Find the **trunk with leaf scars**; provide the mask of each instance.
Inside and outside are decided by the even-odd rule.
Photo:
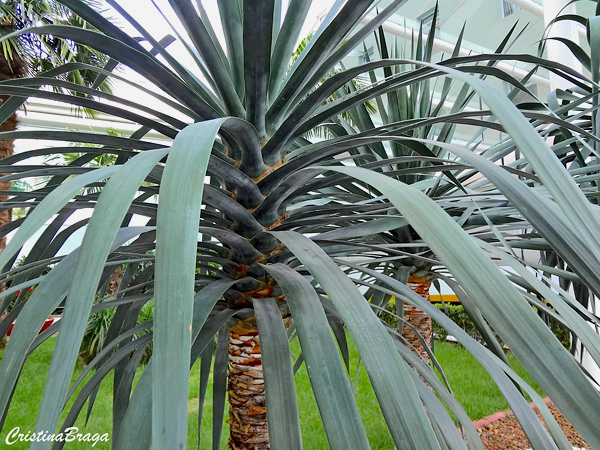
[[[107,295],[112,295],[118,290],[122,280],[124,273],[122,267],[119,266],[110,276],[106,292]]]
[[[228,381],[229,419],[230,434],[228,446],[232,450],[261,450],[270,448],[266,412],[266,401],[260,341],[255,316],[246,318],[240,319],[232,326],[228,326],[229,336],[228,352],[229,356]],[[283,321],[287,329],[292,323],[292,317],[284,314]]]
[[[229,448],[238,450],[253,449],[261,450],[269,448],[269,440],[266,416],[266,407],[261,352],[257,326],[254,316],[238,320],[236,324],[229,327],[229,349],[228,394],[230,409],[228,422],[230,429]]]
[[[21,77],[25,75],[25,61],[13,51],[13,59],[10,61],[0,52],[0,81]],[[14,144],[13,140],[0,140],[0,160],[12,155],[14,150]],[[16,131],[18,120],[16,114],[13,114],[0,125],[0,132]],[[12,220],[12,209],[0,207],[0,227],[9,224]],[[11,186],[11,181],[2,181],[0,184],[0,191],[9,191]],[[0,237],[0,254],[6,246],[6,237]],[[7,337],[3,336],[0,340],[0,349],[4,349]],[[4,195],[0,195],[0,203],[8,200],[10,196]],[[0,96],[0,104],[1,106],[8,97],[6,96]],[[5,284],[0,284],[0,292],[5,291]]]
[[[25,75],[25,61],[13,51],[13,59],[9,61],[3,54],[0,54],[0,81],[21,77]],[[14,145],[13,140],[0,140],[0,159],[6,158],[12,155],[14,150]],[[15,113],[0,125],[0,132],[14,131],[17,127],[17,117]],[[0,227],[10,223],[12,219],[12,210],[1,208],[0,215]],[[10,191],[11,181],[2,181],[0,184],[0,191]],[[3,236],[0,240],[0,252],[6,247],[6,238]],[[0,195],[0,202],[6,201],[9,197],[6,195]],[[8,97],[6,96],[0,96],[0,105],[4,103]]]
[[[418,331],[429,346],[431,346],[433,335],[432,318],[422,311],[405,302],[404,305],[404,319]],[[408,286],[417,294],[429,301],[429,290],[432,282],[424,277],[419,277],[414,273],[408,278]],[[412,329],[404,324],[402,335],[427,362],[429,361],[429,356],[421,343]]]

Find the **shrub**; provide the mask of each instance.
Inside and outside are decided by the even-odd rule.
[[[109,308],[90,315],[80,349],[80,361],[86,364],[90,363],[104,347],[106,334],[115,314],[115,308]],[[136,326],[145,323],[153,319],[154,313],[154,306],[152,301],[148,301],[141,309],[138,316]],[[152,354],[152,341],[146,348],[139,364],[147,364]],[[148,329],[144,331],[136,334],[133,337],[137,338],[147,333]]]

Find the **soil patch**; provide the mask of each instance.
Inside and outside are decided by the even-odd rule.
[[[528,441],[518,422],[512,412],[501,412],[475,422],[474,423],[481,437],[486,450],[519,450],[532,448]],[[554,404],[547,400],[546,402],[548,407],[565,434],[570,443],[576,448],[591,449],[586,443],[578,432],[567,420]],[[537,408],[534,407],[536,414],[541,417]]]

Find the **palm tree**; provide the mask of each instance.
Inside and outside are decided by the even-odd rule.
[[[104,55],[87,47],[79,45],[70,46],[65,40],[48,38],[38,38],[33,35],[23,35],[18,38],[3,42],[3,51],[0,57],[0,71],[2,81],[27,75],[33,76],[49,70],[68,61],[75,61],[104,67],[109,60]],[[57,23],[83,27],[86,24],[59,3],[36,0],[20,1],[6,0],[0,3],[0,36],[4,36],[16,30],[39,24]],[[92,87],[95,82],[102,91],[110,92],[110,87],[97,73],[84,69],[63,74],[62,79]],[[1,125],[0,131],[16,131],[18,117],[14,114]],[[11,140],[4,140],[0,153],[0,159],[13,155],[14,146]],[[12,208],[0,211],[0,227],[9,225],[12,220]],[[1,181],[0,191],[6,192],[10,191],[11,181]],[[0,251],[6,246],[6,238],[0,240]],[[0,202],[6,201],[10,196],[1,194]],[[1,96],[2,103],[10,97]]]
[[[396,0],[361,26],[357,25],[373,7],[373,0],[337,1],[299,57],[289,64],[310,2],[292,0],[283,19],[277,1],[218,2],[225,40],[223,47],[201,3],[173,0],[169,3],[181,26],[159,41],[113,0],[107,3],[142,36],[134,39],[82,1],[60,0],[96,30],[49,24],[26,32],[63,38],[91,47],[130,68],[155,86],[153,90],[99,68],[86,67],[154,98],[160,106],[135,102],[136,94],[125,99],[55,77],[81,67],[70,62],[45,76],[0,83],[0,94],[51,99],[100,111],[139,125],[129,137],[59,130],[35,133],[11,132],[3,138],[26,137],[97,144],[103,147],[80,147],[81,157],[67,165],[14,164],[40,154],[72,152],[72,147],[45,148],[7,158],[1,170],[15,177],[50,175],[45,187],[14,196],[11,205],[33,208],[0,257],[3,281],[11,281],[0,310],[13,303],[8,317],[0,323],[0,333],[18,317],[0,368],[0,408],[4,418],[26,356],[60,327],[35,431],[56,430],[64,403],[92,370],[97,370],[77,394],[61,429],[71,426],[87,400],[91,409],[100,381],[114,369],[112,446],[116,448],[183,448],[186,443],[190,363],[201,360],[200,420],[210,371],[213,366],[213,448],[219,445],[226,393],[230,401],[229,448],[302,448],[293,367],[305,363],[331,448],[368,448],[369,444],[348,377],[346,328],[358,349],[397,448],[483,448],[473,424],[436,373],[406,346],[400,334],[382,324],[356,285],[407,301],[440,322],[481,362],[501,389],[535,448],[566,448],[568,443],[539,396],[504,363],[497,340],[489,352],[394,276],[394,264],[426,261],[461,294],[484,330],[494,330],[592,447],[600,444],[594,413],[600,406],[600,395],[529,303],[552,314],[573,330],[596,358],[599,339],[588,324],[599,320],[530,275],[515,256],[502,250],[524,243],[553,249],[570,264],[578,279],[598,295],[597,218],[590,202],[541,137],[533,114],[523,115],[503,94],[470,73],[508,79],[523,90],[521,82],[479,63],[511,58],[555,70],[593,91],[594,82],[560,64],[529,56],[485,55],[445,60],[440,64],[396,58],[378,60],[327,75],[404,2]],[[402,120],[357,132],[341,121],[341,114],[399,89],[444,75],[480,96],[490,110]],[[486,157],[447,142],[427,140],[428,134],[406,135],[405,128],[460,122],[504,130],[511,137]],[[115,307],[102,349],[70,389],[68,384],[89,314]],[[352,80],[364,72],[404,64],[408,69],[354,92]],[[516,146],[533,173],[494,164],[499,152],[514,152]],[[82,225],[88,228],[79,249],[64,258],[55,256],[66,238]],[[109,297],[96,296],[116,266],[127,264],[119,290]],[[12,268],[20,248],[46,220],[51,220],[20,268]],[[64,318],[37,338],[38,324],[66,297]],[[332,119],[335,137],[311,143],[304,133]],[[406,252],[388,237],[409,224],[410,244],[426,251]],[[187,68],[167,49],[175,40],[187,50],[194,67]],[[135,369],[151,341],[154,354],[133,390]],[[93,209],[93,216],[60,230],[69,216],[77,209]],[[413,153],[389,156],[379,143],[399,141]],[[99,154],[116,155],[115,164],[102,168],[84,167]],[[137,325],[140,309],[153,298],[155,320]],[[526,391],[539,405],[550,431],[534,415],[520,389]],[[293,363],[287,334],[298,337],[303,355]],[[394,179],[412,158],[424,163],[408,167],[412,185]],[[505,276],[487,254],[513,265],[517,275]],[[145,137],[150,129],[174,140],[168,148]],[[37,284],[28,300],[13,302],[15,291]],[[430,155],[437,146],[448,150],[456,161]],[[552,302],[554,310],[528,294],[535,289]],[[148,219],[144,227],[129,226],[134,214]],[[443,404],[449,406],[465,431],[461,435]],[[419,178],[432,170],[444,172],[445,178]],[[57,86],[82,95],[50,91]],[[520,237],[514,228],[536,230]],[[338,100],[323,104],[335,92]],[[550,112],[539,119],[556,120]],[[158,194],[158,204],[145,201]]]
[[[12,60],[7,59],[5,55],[0,55],[0,78],[4,80],[24,76],[25,74],[25,63],[22,58],[17,57]],[[13,155],[14,145],[12,140],[3,140],[0,146],[0,159]],[[16,130],[17,120],[15,113],[10,118],[4,121],[0,126],[0,132],[8,132]],[[5,209],[0,212],[0,227],[12,222],[11,209]],[[0,184],[0,191],[10,191],[11,181],[2,181]],[[6,239],[0,239],[0,252],[4,249],[6,243]],[[0,202],[6,201],[9,197],[6,195],[0,195]],[[0,99],[2,104],[9,98],[3,95]]]
[[[108,63],[109,59],[103,54],[89,47],[70,41],[50,36],[21,35],[17,38],[11,39],[3,44],[4,57],[9,59],[21,57],[25,59],[26,64],[24,69],[29,76],[35,76],[52,69],[67,62],[75,62],[102,67]],[[39,0],[3,0],[0,4],[0,17],[2,21],[2,35],[31,26],[52,24],[59,25],[67,25],[84,28],[91,26],[74,14],[66,7],[55,1]],[[98,73],[88,70],[84,65],[78,69],[58,75],[59,78],[90,87],[95,86],[106,92],[110,92],[110,86],[103,76],[98,77]],[[111,64],[110,68],[114,68],[116,64]],[[95,4],[91,0],[88,4]]]

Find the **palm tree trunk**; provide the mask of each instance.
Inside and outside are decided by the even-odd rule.
[[[123,270],[120,265],[110,276],[106,292],[106,295],[111,295],[115,293],[118,289],[121,283],[124,274]]]
[[[405,302],[404,305],[404,320],[414,327],[424,339],[428,346],[431,346],[433,335],[432,318],[422,311]],[[429,301],[429,290],[432,282],[423,277],[418,277],[413,274],[411,274],[408,280],[408,286],[417,294]],[[427,362],[429,362],[429,356],[428,354],[412,329],[404,324],[402,335]]]
[[[1,51],[0,53],[0,81],[20,77],[25,75],[25,61],[15,52],[13,52],[13,59],[9,62]],[[14,145],[13,140],[0,140],[0,160],[12,155],[14,150]],[[16,130],[18,121],[16,114],[13,114],[0,125],[0,132],[11,131]],[[9,224],[12,220],[12,209],[7,208],[0,210],[0,227]],[[10,191],[11,181],[4,181],[0,183],[0,191]],[[6,246],[6,236],[0,239],[0,254]],[[3,335],[0,339],[0,349],[4,348],[7,339]],[[6,195],[0,195],[0,202],[6,202],[9,197]],[[0,104],[1,106],[8,97],[6,96],[0,96]],[[0,292],[5,291],[5,284],[0,284]]]
[[[235,450],[261,450],[270,449],[266,416],[266,407],[261,352],[257,326],[254,316],[240,320],[235,325],[228,328],[229,334],[229,367],[228,378],[229,418],[228,422],[230,429],[229,448]]]
[[[25,61],[20,57],[16,51],[11,52],[13,56],[10,61],[4,56],[3,52],[0,52],[0,81],[21,77],[25,75]],[[0,140],[0,160],[12,155],[14,150],[14,145],[13,140]],[[13,114],[0,125],[0,132],[12,131],[16,130],[18,121],[16,114]],[[12,209],[3,209],[0,213],[0,226],[4,226],[12,221]],[[0,191],[10,191],[11,181],[4,181],[0,183]],[[6,246],[6,237],[0,238],[0,253]],[[4,103],[9,96],[0,96],[0,105]],[[0,203],[8,200],[9,196],[3,195],[0,198]]]

